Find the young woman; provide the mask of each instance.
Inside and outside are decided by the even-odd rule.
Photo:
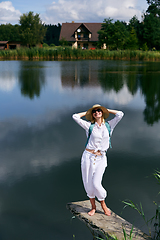
[[[109,115],[109,113],[116,115],[112,120],[108,121],[110,128],[110,136],[112,133],[114,128],[124,115],[122,111],[112,110],[106,108],[98,104],[96,104],[86,112],[76,113],[78,114],[73,114],[73,118],[81,127],[85,129],[87,136],[88,136],[90,130],[91,133],[81,159],[81,165],[82,177],[85,190],[90,200],[92,209],[87,213],[91,216],[96,213],[95,196],[100,202],[105,215],[111,216],[111,210],[106,206],[105,201],[106,195],[106,190],[102,187],[101,183],[104,172],[107,165],[107,160],[106,153],[109,146],[109,131],[105,124],[105,120]],[[88,121],[80,119],[85,116]],[[92,131],[90,129],[91,124],[96,123],[92,127]]]

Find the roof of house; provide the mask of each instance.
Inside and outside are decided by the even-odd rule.
[[[65,38],[65,40],[70,41],[75,41],[76,39],[75,40],[75,36],[74,34],[77,29],[83,25],[91,34],[91,38],[90,41],[98,41],[98,33],[97,33],[101,28],[102,23],[62,23],[61,31],[60,35],[60,39]]]
[[[0,43],[1,45],[6,44],[9,42],[7,41],[0,41]]]

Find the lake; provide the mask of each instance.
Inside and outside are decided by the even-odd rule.
[[[92,240],[92,236],[86,226],[78,220],[73,218],[70,212],[66,208],[67,202],[86,200],[87,197],[82,184],[80,166],[81,155],[84,149],[86,139],[85,132],[72,120],[72,114],[87,110],[94,104],[98,103],[110,109],[122,110],[125,115],[121,122],[117,125],[112,137],[112,148],[108,152],[108,166],[104,175],[103,184],[109,194],[106,200],[107,205],[115,212],[143,230],[147,231],[142,218],[133,210],[129,208],[123,209],[124,205],[122,201],[128,199],[132,200],[136,205],[142,203],[145,214],[148,219],[154,215],[155,211],[154,201],[158,201],[159,186],[153,175],[154,171],[160,168],[160,62],[138,62],[106,60],[84,60],[82,61],[0,61],[0,240],[58,240],[80,240],[84,239]],[[114,117],[110,115],[109,119]]]

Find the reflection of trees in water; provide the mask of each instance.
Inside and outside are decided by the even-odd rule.
[[[134,96],[139,89],[144,96],[146,107],[144,111],[144,119],[148,124],[152,124],[160,119],[160,84],[159,75],[160,77],[159,64],[157,63],[149,63],[114,61],[76,61],[74,62],[67,62],[62,63],[61,68],[61,79],[63,87],[67,86],[71,86],[73,87],[77,85],[81,87],[89,85],[92,86],[99,86],[99,83],[104,91],[109,93],[112,89],[117,93],[125,87],[127,87],[128,91]]]
[[[106,68],[103,68],[101,72],[99,72],[99,81],[104,91],[108,91],[113,90],[118,93],[124,86],[125,85],[126,85],[130,93],[133,95],[137,92],[138,88],[138,84],[137,73],[135,70],[135,66],[134,65],[134,69],[130,69],[131,67],[130,65],[126,67],[124,64],[124,66],[120,65],[121,66],[111,67],[106,66]]]
[[[147,123],[151,125],[155,124],[154,123],[159,121],[160,117],[160,86],[159,75],[155,74],[157,75],[151,75],[146,79],[143,75],[143,77],[140,82],[140,87],[145,98],[146,106],[145,110],[144,111],[144,118]]]
[[[98,83],[97,79],[98,79],[97,75],[97,71],[95,70],[97,66],[96,62],[92,61],[85,61],[85,60],[83,61],[64,62],[62,62],[61,67],[61,78],[62,86],[65,87],[71,86],[73,87],[78,86],[83,87],[89,85],[98,85]]]
[[[108,91],[115,90],[117,92],[121,90],[124,84],[124,79],[123,81],[122,75],[115,73],[106,73],[106,74],[101,76],[99,80],[102,87],[104,91]]]
[[[126,78],[126,84],[129,91],[132,95],[135,95],[137,92],[139,86],[137,85],[139,85],[138,82],[138,78],[134,75],[133,74],[129,76],[127,80]]]
[[[113,89],[114,91],[119,92],[123,87],[125,85],[127,86],[128,90],[132,95],[136,94],[138,89],[140,89],[142,94],[144,95],[144,98],[146,103],[146,107],[144,111],[144,119],[147,124],[154,124],[154,123],[159,121],[160,117],[160,81],[159,68],[150,63],[150,65],[144,65],[143,68],[139,67],[138,65],[133,68],[132,64],[124,69],[122,65],[120,70],[119,68],[114,69],[116,68],[109,69],[109,67],[105,67],[107,68],[102,70],[99,74],[99,80],[102,87],[104,91],[108,91],[108,92]]]
[[[20,67],[19,78],[19,82],[22,95],[29,97],[31,99],[33,99],[35,96],[39,98],[42,87],[45,83],[45,79],[44,70],[38,62],[22,62],[22,66]]]

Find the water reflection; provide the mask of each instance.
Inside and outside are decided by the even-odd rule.
[[[149,74],[149,77],[146,79],[144,74],[140,82],[140,86],[143,96],[144,94],[146,105],[146,107],[144,111],[144,119],[148,124],[153,125],[154,123],[159,121],[160,117],[160,87],[159,74]]]
[[[121,214],[123,206],[121,201],[128,198],[137,203],[141,202],[149,217],[154,210],[153,201],[160,187],[151,183],[150,178],[145,178],[153,173],[154,169],[160,168],[159,158],[160,152],[159,144],[160,134],[160,125],[158,112],[159,102],[159,63],[139,63],[119,61],[53,61],[35,62],[8,61],[0,63],[0,79],[5,82],[7,90],[7,82],[16,82],[8,93],[5,88],[1,88],[0,95],[0,179],[1,232],[0,236],[1,240],[10,239],[32,239],[48,240],[53,238],[70,240],[74,233],[77,240],[86,239],[92,239],[84,225],[77,221],[76,227],[71,221],[71,215],[66,209],[66,203],[72,201],[86,200],[86,195],[82,185],[80,169],[80,160],[86,139],[85,132],[72,120],[71,115],[75,112],[86,110],[94,103],[99,103],[114,109],[122,109],[126,116],[118,125],[112,137],[113,150],[108,150],[108,168],[103,183],[109,194],[106,202],[117,214]],[[133,212],[128,214],[128,210],[121,216],[134,223],[139,224]],[[143,110],[149,108],[144,123]],[[24,90],[25,96],[20,92],[20,87]],[[148,126],[152,121],[154,126]]]
[[[5,92],[9,92],[13,91],[13,90],[16,85],[17,77],[17,73],[19,68],[19,64],[17,62],[9,61],[11,62],[7,61],[5,63],[5,68],[3,64],[0,64],[0,91],[3,92],[3,91]],[[14,70],[16,69],[16,71]],[[15,69],[14,68],[15,66]]]
[[[89,85],[91,86],[96,85],[98,86],[99,84],[98,79],[97,62],[93,61],[77,61],[73,62],[62,62],[61,67],[61,78],[62,86],[67,87],[65,86],[70,86],[74,88],[76,86],[84,87],[85,86]]]
[[[41,92],[42,87],[45,85],[45,79],[44,68],[41,62],[29,62],[21,61],[21,64],[19,72],[19,81],[21,92],[21,94],[30,98],[31,99],[32,99],[36,96],[37,97],[39,97]]]
[[[146,105],[144,112],[144,119],[147,123],[151,125],[160,120],[160,98],[159,63],[138,63],[115,61],[92,61],[82,61],[69,63],[64,62],[61,66],[61,79],[63,87],[69,86],[73,88],[77,86],[82,87],[87,86],[96,87],[101,86],[104,92],[106,92],[109,94],[114,91],[117,94],[121,95],[120,92],[123,92],[124,95],[121,103],[125,103],[124,98],[128,99],[127,94],[129,97],[129,93],[133,96],[137,95],[138,89],[144,97]]]
[[[13,76],[8,73],[6,73],[2,75],[0,79],[0,90],[3,91],[9,92],[12,91],[16,84],[16,80],[14,76]]]

